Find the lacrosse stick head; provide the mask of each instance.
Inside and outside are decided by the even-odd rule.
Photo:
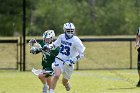
[[[32,72],[33,74],[39,76],[37,75],[41,74],[42,70],[38,70],[34,68],[32,68]]]
[[[35,47],[39,49],[42,48],[40,44],[38,43],[37,43],[36,39],[31,39],[29,42],[29,44],[30,48]]]
[[[29,41],[29,45],[30,47],[34,46],[35,42],[36,43],[38,42],[34,39],[32,39]]]
[[[39,69],[32,68],[32,70],[31,70],[34,75],[38,76],[40,74],[53,74],[51,72],[53,71],[47,71]]]

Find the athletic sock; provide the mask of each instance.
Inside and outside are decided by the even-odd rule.
[[[47,93],[48,87],[47,83],[43,85],[43,89],[42,93]]]
[[[50,93],[54,93],[54,89],[50,89]]]

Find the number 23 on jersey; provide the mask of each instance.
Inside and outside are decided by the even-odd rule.
[[[69,46],[61,45],[60,48],[60,53],[62,53],[64,55],[69,56],[70,54],[70,47]]]

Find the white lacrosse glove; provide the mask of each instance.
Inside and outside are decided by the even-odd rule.
[[[71,66],[75,63],[70,59],[68,60],[66,60],[65,63],[66,65]]]
[[[33,47],[30,48],[30,53],[35,54],[36,54],[36,53],[38,50],[38,48],[33,46]]]

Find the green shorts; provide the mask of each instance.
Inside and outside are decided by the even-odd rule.
[[[53,76],[54,73],[52,68],[50,67],[43,67],[43,70],[48,71],[52,71],[50,72],[44,76],[46,77]]]

